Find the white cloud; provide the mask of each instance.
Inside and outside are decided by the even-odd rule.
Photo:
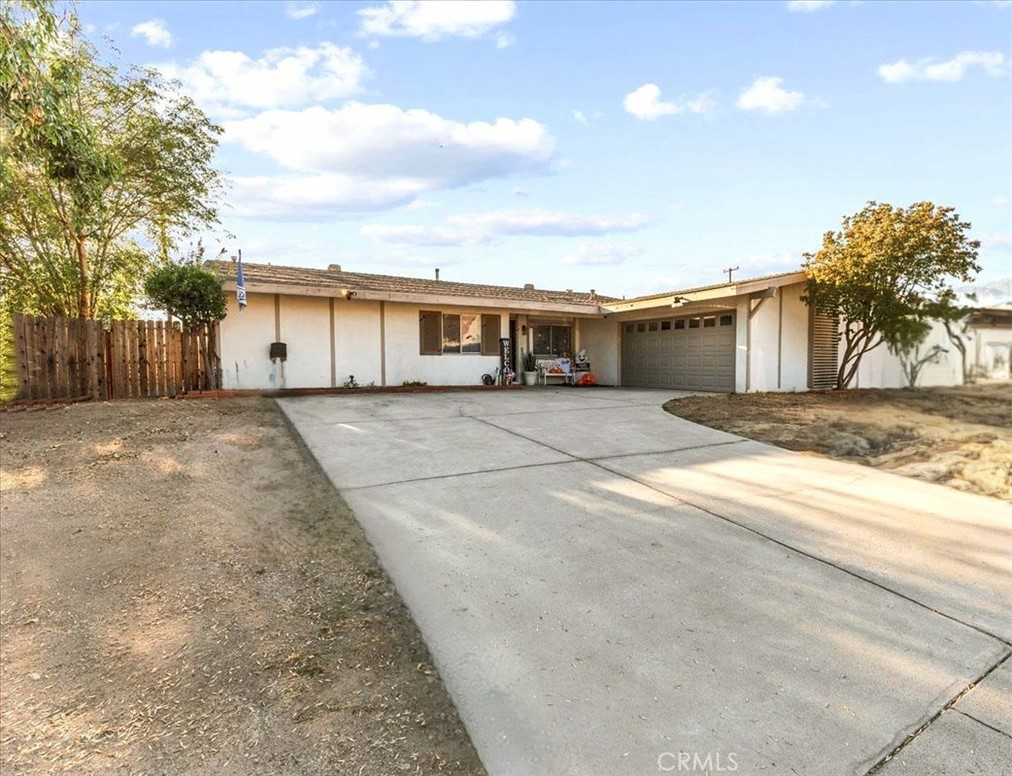
[[[676,114],[681,112],[680,107],[671,102],[664,102],[660,100],[660,89],[656,84],[648,83],[631,92],[624,97],[623,106],[627,112],[641,119],[652,121],[664,115]]]
[[[497,119],[493,122],[456,123],[424,110],[404,110],[392,105],[372,105],[350,102],[337,109],[314,107],[296,111],[268,111],[249,118],[224,122],[224,142],[237,144],[251,152],[271,159],[287,172],[275,177],[237,178],[235,204],[242,213],[273,217],[289,213],[295,218],[315,219],[344,213],[388,209],[409,204],[427,191],[460,187],[491,178],[550,172],[554,157],[554,140],[543,125],[530,119]]]
[[[1003,207],[1012,204],[1012,198],[1005,196],[999,196],[992,199],[992,204],[996,206]]]
[[[584,243],[574,252],[564,256],[563,263],[571,265],[598,266],[612,266],[624,263],[627,259],[642,255],[643,251],[642,247],[627,245],[615,245]]]
[[[167,77],[179,79],[188,92],[202,108],[218,115],[231,116],[242,115],[243,110],[294,107],[348,97],[362,91],[362,81],[369,73],[362,59],[348,48],[340,48],[328,42],[315,47],[281,48],[267,50],[256,60],[239,51],[204,51],[188,66],[164,65],[159,67]]]
[[[939,62],[932,58],[926,58],[910,63],[903,59],[891,64],[884,64],[878,68],[878,75],[888,83],[903,83],[913,81],[932,81],[955,82],[961,80],[968,70],[978,67],[984,70],[989,76],[996,77],[1004,74],[1006,61],[1002,52],[964,51],[947,61]]]
[[[406,210],[415,211],[428,209],[441,206],[437,203],[432,201],[420,199],[416,199],[407,205]]]
[[[771,114],[794,110],[800,106],[805,100],[803,93],[782,88],[783,79],[778,77],[764,77],[757,77],[751,85],[743,90],[736,104],[739,109],[746,110],[761,110]]]
[[[617,215],[583,215],[531,209],[527,210],[463,214],[452,216],[448,219],[453,224],[468,227],[486,235],[576,236],[638,231],[651,224],[651,217],[641,213],[633,213]]]
[[[982,248],[1003,248],[1012,245],[1012,235],[1008,234],[996,234],[979,238]]]
[[[656,84],[648,83],[626,95],[623,101],[623,106],[627,112],[641,119],[653,121],[662,116],[679,114],[687,111],[694,114],[708,113],[716,106],[710,92],[703,93],[694,98],[688,99],[680,103],[661,101],[660,96],[660,89]]]
[[[506,32],[498,32],[495,38],[496,47],[501,50],[511,47],[515,42],[514,36]]]
[[[441,227],[430,227],[415,225],[392,225],[366,224],[359,229],[361,235],[373,237],[384,242],[417,246],[457,246],[473,244],[485,241],[487,237],[478,233],[464,230]]]
[[[826,8],[835,4],[836,0],[788,0],[786,6],[789,11],[796,12],[815,12]]]
[[[173,39],[171,34],[161,19],[154,18],[137,24],[132,28],[130,33],[131,37],[142,37],[148,45],[156,47],[167,48],[172,47]]]
[[[416,246],[455,246],[487,243],[500,236],[575,236],[637,231],[649,225],[651,219],[644,214],[598,215],[585,215],[538,210],[523,210],[451,215],[447,220],[450,226],[368,224],[360,227],[360,234],[383,242]],[[616,264],[643,252],[641,247],[586,243],[564,258],[564,263],[581,265]]]
[[[290,0],[286,4],[285,11],[287,17],[296,21],[311,17],[317,13],[320,7],[318,2],[300,2],[297,0]]]
[[[456,187],[486,179],[522,173],[543,173],[549,171],[554,155],[554,139],[543,125],[531,119],[498,118],[493,122],[476,121],[466,124],[449,120],[424,110],[405,110],[393,105],[350,102],[334,110],[314,106],[300,111],[268,111],[251,118],[225,122],[225,140],[238,143],[250,151],[268,156],[287,169],[308,172],[329,172],[351,175],[370,180],[410,179],[421,189]]]
[[[366,212],[386,210],[411,202],[421,190],[417,183],[404,180],[389,180],[371,181],[341,174],[321,174],[302,176],[262,176],[233,178],[229,201],[238,217],[293,221],[324,221]]]
[[[579,110],[573,110],[571,113],[572,118],[578,123],[584,126],[588,125],[588,120],[583,112]]]
[[[384,5],[367,8],[357,11],[361,19],[360,33],[364,35],[414,37],[427,41],[437,41],[445,37],[457,37],[476,38],[509,21],[515,16],[516,6],[513,0],[416,0],[391,0]],[[497,45],[502,48],[511,44],[512,38],[497,38]]]

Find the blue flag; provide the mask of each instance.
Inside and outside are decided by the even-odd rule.
[[[236,282],[236,297],[240,311],[247,306],[247,301],[242,263],[241,250],[238,253],[238,266]]]

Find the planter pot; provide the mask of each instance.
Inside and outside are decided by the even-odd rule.
[[[523,379],[524,385],[528,386],[532,386],[536,385],[537,381],[537,371],[524,371],[523,374]]]

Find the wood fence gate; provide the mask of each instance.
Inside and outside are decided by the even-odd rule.
[[[97,399],[172,397],[187,391],[217,389],[220,385],[220,358],[216,351],[217,327],[183,332],[178,322],[136,320],[107,322],[72,318],[41,318],[17,314],[14,318],[16,360],[20,399],[47,399],[91,397]]]

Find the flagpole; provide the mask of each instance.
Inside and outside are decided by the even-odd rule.
[[[245,286],[244,275],[242,265],[242,251],[238,248],[238,261],[236,283],[236,295],[238,306],[240,311],[247,306],[247,298]]]

